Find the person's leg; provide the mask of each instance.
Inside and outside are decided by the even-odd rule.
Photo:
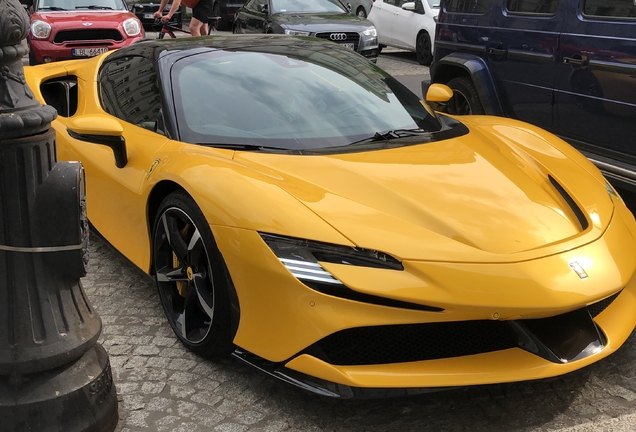
[[[196,36],[207,35],[208,26],[207,25],[208,17],[212,10],[212,0],[200,0],[197,4],[192,10],[192,17],[190,25],[190,29],[192,36]]]
[[[189,26],[189,29],[191,33],[191,36],[195,37],[197,36],[201,36],[201,32],[203,24],[202,22],[193,16],[191,19]]]

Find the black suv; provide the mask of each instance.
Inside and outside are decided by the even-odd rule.
[[[443,0],[436,30],[434,62],[431,68],[431,82],[448,84],[455,93],[446,110],[455,114],[491,114],[515,118],[535,124],[560,136],[583,152],[616,184],[636,191],[636,0]]]

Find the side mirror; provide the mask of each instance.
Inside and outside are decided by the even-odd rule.
[[[67,131],[72,138],[82,141],[107,146],[113,150],[116,166],[123,169],[127,163],[127,153],[125,140],[123,136],[123,127],[119,122],[109,117],[97,115],[92,115],[69,119],[67,125]]]
[[[264,13],[268,13],[268,4],[259,4],[257,8],[259,12]]]
[[[144,10],[144,6],[140,4],[136,3],[132,6],[133,11],[136,12],[140,12]]]
[[[451,88],[446,85],[437,83],[429,85],[425,98],[427,103],[447,103],[453,96],[453,92]]]
[[[349,12],[352,12],[352,7],[350,3],[347,3],[346,6]]]
[[[407,2],[402,5],[402,9],[415,12],[416,8],[415,2]]]

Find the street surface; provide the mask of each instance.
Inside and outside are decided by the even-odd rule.
[[[296,431],[547,431],[577,432],[598,431],[636,431],[636,332],[617,353],[585,369],[557,378],[531,382],[473,387],[398,399],[363,401],[341,401],[314,396],[285,384],[233,359],[204,360],[187,351],[174,336],[164,316],[153,282],[92,233],[89,246],[90,254],[88,274],[82,281],[84,288],[103,321],[103,329],[100,341],[109,354],[119,399],[120,419],[117,431],[215,431],[219,432]],[[428,68],[417,64],[414,54],[385,48],[377,64],[419,94],[420,80],[428,75]]]

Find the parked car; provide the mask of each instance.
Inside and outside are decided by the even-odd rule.
[[[349,49],[317,38],[273,35],[235,35],[144,41],[91,59],[24,68],[26,80],[38,100],[56,107],[57,152],[60,160],[79,160],[85,169],[87,215],[93,227],[130,261],[155,279],[160,301],[176,337],[191,351],[206,356],[230,354],[290,383],[322,395],[342,398],[412,394],[432,388],[537,379],[568,373],[611,355],[624,343],[636,326],[636,220],[595,166],[565,142],[535,126],[507,118],[487,116],[454,117],[435,112],[389,74]],[[453,97],[450,88],[437,83],[429,88],[426,99],[443,103]]]
[[[234,18],[236,13],[244,4],[246,0],[214,0],[213,5],[213,10],[212,15],[218,17],[222,17],[216,24],[218,30],[224,30],[231,29]]]
[[[248,0],[246,4],[237,12],[233,26],[233,33],[271,33],[310,36],[332,41],[359,53],[373,61],[377,59],[379,49],[376,29],[370,21],[351,14],[347,7],[338,0]]]
[[[162,25],[157,23],[153,13],[158,12],[160,3],[136,3],[131,6],[133,11],[144,27],[144,29],[154,31],[159,30]],[[183,22],[183,12],[181,7],[175,11],[172,17],[168,22],[170,25],[182,28]],[[162,15],[168,15],[172,4],[168,4],[162,12]]]
[[[88,3],[84,0],[35,0],[34,11],[30,16],[30,31],[27,39],[30,50],[29,55],[29,64],[35,64],[94,56],[111,50],[127,46],[144,37],[143,27],[139,19],[129,11],[124,0],[92,0]]]
[[[542,2],[530,0],[475,0],[470,2],[444,1],[437,28],[435,59],[431,72],[432,82],[448,84],[456,93],[447,110],[456,114],[485,113],[515,118],[532,123],[552,132],[574,145],[598,165],[606,176],[618,185],[636,189],[636,60],[636,5],[633,1],[615,0],[553,0]]]
[[[375,0],[368,18],[376,26],[380,47],[391,46],[415,52],[419,64],[429,66],[433,58],[435,27],[439,9],[440,0],[417,0],[405,2],[401,0]]]
[[[367,18],[370,12],[373,5],[373,0],[344,0],[347,4],[347,5],[351,12],[362,18]]]

